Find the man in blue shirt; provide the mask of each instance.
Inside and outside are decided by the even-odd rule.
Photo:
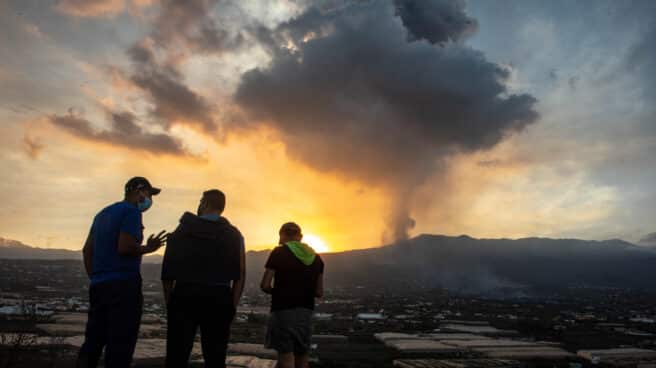
[[[163,231],[148,238],[146,245],[142,245],[143,236],[142,214],[152,206],[152,196],[159,194],[161,190],[153,187],[144,177],[134,177],[126,183],[124,200],[105,207],[95,217],[83,249],[84,262],[87,273],[90,279],[89,296],[90,305],[84,341],[78,359],[78,367],[96,367],[103,350],[105,348],[105,367],[129,367],[134,353],[141,318],[143,302],[140,269],[142,255],[157,251],[166,241],[167,234]]]

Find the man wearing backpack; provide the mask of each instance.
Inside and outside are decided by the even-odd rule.
[[[231,324],[244,287],[245,275],[245,257],[244,240],[238,229],[222,216],[225,206],[225,195],[216,189],[203,192],[198,209],[197,214],[186,212],[180,220],[180,224],[176,230],[170,234],[162,265],[162,279],[167,307],[167,318],[168,322],[166,364],[167,368],[180,367],[187,367],[196,332],[200,328],[201,344],[205,367],[225,367],[226,353]]]

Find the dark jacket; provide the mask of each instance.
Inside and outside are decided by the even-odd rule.
[[[181,218],[180,223],[176,230],[169,235],[162,265],[161,279],[212,285],[240,279],[240,251],[243,241],[242,234],[223,217],[216,221],[204,219],[186,211]]]

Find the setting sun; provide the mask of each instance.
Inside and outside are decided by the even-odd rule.
[[[319,237],[313,234],[305,234],[303,237],[303,241],[309,245],[318,253],[325,253],[329,251],[330,250],[329,248],[323,240]]]

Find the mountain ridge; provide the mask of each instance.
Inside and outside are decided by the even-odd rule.
[[[351,288],[356,285],[387,291],[423,290],[441,288],[476,293],[483,293],[513,290],[523,293],[527,290],[552,290],[577,287],[646,289],[656,291],[656,284],[650,281],[656,279],[656,250],[616,239],[605,240],[557,239],[533,237],[517,239],[476,239],[469,236],[452,236],[423,234],[413,238],[379,247],[322,254],[326,267],[326,283],[337,288]],[[7,258],[58,259],[81,259],[81,251],[64,251],[63,257],[48,256],[49,249],[23,247],[0,247],[0,258]],[[247,251],[247,278],[249,282],[258,282],[270,250]],[[157,255],[144,258],[144,263],[158,264],[163,257]]]
[[[477,238],[464,234],[456,236],[452,236],[440,234],[434,234],[422,233],[414,237],[404,240],[375,247],[339,251],[325,253],[328,254],[339,254],[357,251],[363,251],[376,250],[387,247],[404,246],[408,243],[424,241],[425,240],[463,239],[486,242],[491,241],[504,241],[513,242],[536,241],[552,241],[583,242],[591,244],[603,244],[614,243],[623,244],[627,247],[633,247],[639,249],[651,249],[618,238],[602,240],[589,240],[573,238],[526,237],[522,238]],[[0,237],[0,258],[13,258],[14,256],[7,257],[3,252],[3,248],[23,249],[26,251],[31,250],[39,253],[44,252],[55,252],[70,255],[72,259],[76,259],[81,258],[81,250],[73,250],[62,248],[45,248],[28,245],[18,240]],[[260,249],[258,250],[251,250],[246,253],[267,253],[272,249]],[[25,253],[27,259],[32,259],[29,254]],[[153,255],[149,257],[156,257],[159,255]]]

